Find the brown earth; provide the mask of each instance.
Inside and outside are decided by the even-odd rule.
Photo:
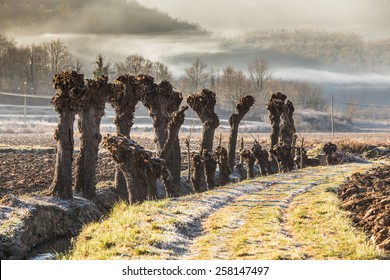
[[[338,193],[339,196],[342,201],[341,207],[350,212],[354,223],[359,227],[363,228],[375,244],[386,250],[390,250],[390,167],[389,165],[371,170],[366,174],[356,173],[349,178],[348,182],[341,186]]]
[[[0,198],[10,194],[19,195],[39,192],[43,194],[48,194],[49,187],[52,181],[54,172],[55,154],[35,152],[18,152],[14,152],[0,153]],[[108,153],[99,153],[99,155],[96,178],[96,182],[107,181],[113,181],[114,179],[115,168],[114,161]],[[75,168],[73,168],[75,174]],[[73,164],[75,165],[75,160]]]
[[[27,199],[32,193],[47,194],[51,183],[54,171],[55,156],[53,148],[55,144],[52,134],[0,134],[0,204],[6,209],[12,206],[7,201],[19,201],[19,195],[28,195],[21,198]],[[340,188],[340,196],[343,201],[343,207],[352,213],[352,218],[357,225],[363,227],[376,243],[384,249],[390,250],[390,189],[386,191],[390,184],[390,167],[375,170],[366,175],[359,174],[352,176],[348,183]],[[368,157],[379,158],[389,158],[389,143],[386,137],[383,143],[383,136],[380,143],[375,139],[369,142],[374,145],[370,147],[366,138],[359,142],[344,141],[346,142],[334,141],[339,145],[343,144],[351,149],[342,149],[346,151],[363,153],[370,152]],[[97,171],[96,182],[113,181],[114,177],[114,161],[106,150],[100,149]],[[154,149],[154,139],[152,134],[142,134],[134,137],[135,141],[139,143],[147,149]],[[326,140],[325,136],[319,141],[314,137],[305,136],[307,146],[315,148]],[[264,133],[258,141],[265,147],[269,140],[269,135]],[[29,248],[21,248],[17,247],[15,255],[21,256],[27,252]],[[191,143],[191,149],[195,150],[199,145],[199,138],[194,137]],[[245,147],[249,149],[253,142],[253,138],[251,134],[245,140]],[[376,142],[384,146],[379,149],[372,150]],[[30,246],[34,246],[43,240],[32,240]],[[79,141],[76,134],[75,141],[75,149],[78,149]],[[35,199],[53,199],[36,195]],[[225,134],[222,141],[225,146],[227,138]],[[68,229],[69,225],[65,224],[63,228]],[[76,224],[78,228],[84,223],[80,223]],[[31,236],[39,236],[33,232]],[[49,213],[59,211],[55,209]],[[39,216],[42,221],[46,219]],[[32,209],[29,205],[25,208]],[[185,154],[182,158],[185,162]],[[71,215],[79,215],[72,212]],[[183,146],[182,152],[186,151]]]
[[[0,134],[0,199],[7,194],[19,195],[40,192],[47,195],[54,171],[55,156],[53,153],[53,149],[56,143],[51,133],[36,134],[30,133],[23,134]],[[389,134],[354,135],[352,140],[345,140],[352,136],[341,134],[334,139],[336,143],[342,150],[359,154],[370,151],[368,158],[377,158],[381,157],[388,158],[390,154],[389,141]],[[96,182],[107,181],[114,181],[114,162],[105,149],[100,149],[97,171]],[[320,150],[316,147],[330,138],[328,134],[311,134],[305,136],[305,146],[309,149]],[[135,141],[147,149],[151,150],[155,147],[154,139],[154,135],[150,133],[141,133],[136,135],[132,136]],[[182,168],[184,168],[187,160],[186,155],[185,138],[189,135],[181,134]],[[269,141],[269,134],[259,134],[257,138],[260,144],[267,149],[267,144]],[[191,146],[191,150],[196,150],[199,145],[199,135],[192,135]],[[254,135],[244,135],[246,148],[250,149],[253,142]],[[223,134],[222,141],[222,145],[227,146],[228,134]],[[77,151],[79,144],[79,139],[77,131],[75,134],[75,148]],[[376,146],[386,146],[382,149],[370,150]]]

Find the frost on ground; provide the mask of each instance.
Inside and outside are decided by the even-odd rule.
[[[77,235],[84,224],[100,219],[118,200],[118,196],[113,191],[105,190],[100,190],[95,201],[90,201],[76,195],[74,200],[64,200],[51,197],[37,196],[28,197],[24,196],[19,198],[10,196],[4,200],[0,206],[0,259],[23,259],[36,246],[42,243],[58,237],[71,237]]]

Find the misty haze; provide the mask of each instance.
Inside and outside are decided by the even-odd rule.
[[[390,197],[390,2],[385,0],[26,0],[0,0],[0,260],[261,260],[390,260]],[[259,267],[223,267],[215,275],[266,276],[270,267]],[[29,268],[18,271],[8,262],[1,270],[10,274],[30,272]],[[214,271],[193,266],[190,275],[205,276]],[[95,277],[105,266],[100,264],[94,271],[85,271],[89,276],[100,279],[108,270]],[[33,272],[52,278],[49,271],[34,267],[28,277],[36,279]],[[351,269],[348,263],[348,278],[358,280],[361,269]],[[137,276],[139,271],[126,266],[121,275]],[[76,272],[73,268],[62,273],[60,268],[55,276]]]

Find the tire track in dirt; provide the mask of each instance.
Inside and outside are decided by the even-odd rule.
[[[294,199],[322,183],[331,181],[334,177],[343,176],[345,171],[351,172],[356,169],[360,168],[370,169],[373,165],[351,164],[340,166],[329,166],[317,168],[308,168],[290,173],[278,174],[272,176],[259,178],[245,183],[249,185],[262,183],[266,186],[257,191],[235,197],[230,203],[222,205],[220,208],[204,217],[201,222],[202,229],[198,229],[198,236],[190,240],[191,248],[180,258],[191,259],[303,259],[309,257],[298,250],[303,245],[296,241],[285,226],[287,210]]]

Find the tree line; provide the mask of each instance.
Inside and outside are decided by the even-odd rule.
[[[262,176],[280,172],[287,172],[294,169],[296,165],[295,158],[297,137],[293,117],[295,109],[292,102],[287,100],[287,96],[280,92],[273,94],[267,104],[272,130],[269,152],[255,140],[253,149],[244,149],[243,145],[239,152],[240,161],[236,162],[237,154],[236,147],[240,122],[249,111],[255,102],[255,98],[250,95],[242,96],[236,105],[235,111],[229,117],[230,132],[228,148],[223,147],[220,139],[218,146],[214,149],[215,130],[220,124],[219,118],[215,111],[216,93],[208,89],[203,89],[199,92],[191,94],[186,98],[186,104],[182,105],[184,100],[182,93],[175,90],[170,82],[164,80],[157,84],[152,76],[144,75],[121,75],[111,83],[105,75],[94,79],[84,79],[84,75],[74,71],[65,71],[55,75],[53,83],[56,92],[52,99],[52,103],[60,118],[54,135],[57,142],[55,170],[50,190],[53,196],[68,199],[73,199],[73,189],[89,199],[94,199],[96,195],[95,176],[98,157],[99,144],[102,139],[100,132],[100,123],[105,110],[105,103],[110,103],[115,112],[114,123],[116,127],[116,135],[103,137],[102,146],[110,151],[116,164],[115,181],[115,188],[121,198],[130,203],[137,203],[158,198],[157,180],[161,179],[166,197],[176,197],[189,193],[181,177],[181,148],[179,136],[180,128],[184,121],[186,111],[190,108],[196,113],[203,126],[199,148],[190,152],[188,142],[188,174],[187,181],[191,183],[191,192],[203,192],[228,183],[230,174],[236,170],[241,178],[254,178],[256,164]],[[133,123],[135,108],[138,102],[143,104],[152,120],[154,129],[156,148],[154,152],[146,150],[131,138],[131,130]],[[72,168],[74,141],[74,123],[78,114],[78,127],[80,134],[80,151],[76,163],[76,181],[72,182]],[[308,164],[303,159],[302,143],[300,150],[299,169]]]
[[[390,38],[377,40],[366,41],[360,36],[354,33],[331,32],[320,30],[303,29],[289,30],[261,30],[245,33],[233,38],[223,39],[225,44],[231,46],[245,46],[258,49],[270,49],[303,58],[306,58],[332,66],[346,66],[354,70],[358,69],[363,70],[368,68],[374,70],[381,70],[390,67]]]
[[[246,72],[233,66],[229,65],[222,69],[216,69],[208,66],[206,62],[196,57],[193,62],[184,69],[184,73],[178,77],[174,77],[168,66],[158,61],[152,61],[139,54],[131,54],[122,61],[113,63],[105,58],[102,54],[98,54],[94,63],[93,79],[104,75],[110,78],[128,74],[136,76],[141,74],[153,76],[156,82],[167,80],[177,89],[186,95],[196,92],[204,88],[208,88],[217,93],[219,109],[227,111],[232,110],[241,97],[250,94],[254,96],[258,102],[264,105],[273,92],[282,90],[290,93],[291,98],[297,104],[298,108],[312,108],[318,110],[326,109],[324,100],[322,100],[319,87],[310,83],[298,81],[284,81],[273,77],[270,69],[269,62],[265,59],[257,58],[249,63]],[[73,70],[79,72],[84,70],[85,63],[73,56],[65,42],[59,39],[41,43],[22,46],[18,46],[15,39],[0,34],[0,90],[14,92],[44,95],[52,95],[52,77],[57,73],[67,70]]]

